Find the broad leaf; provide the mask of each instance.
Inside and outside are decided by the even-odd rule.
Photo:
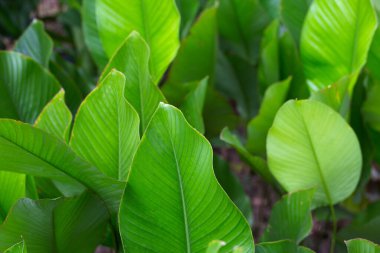
[[[88,193],[86,193],[78,197],[69,199],[39,200],[35,201],[28,199],[22,199],[18,201],[12,209],[6,220],[0,227],[0,249],[1,251],[16,243],[22,238],[27,245],[29,253],[71,252],[94,252],[95,247],[102,241],[103,234],[108,218],[107,210],[102,204],[100,200]]]
[[[380,246],[373,243],[369,241],[362,239],[356,239],[352,240],[346,241],[346,245],[348,250],[348,253],[380,253]]]
[[[149,58],[150,54],[149,47],[141,36],[136,32],[132,32],[127,38],[120,48],[116,51],[114,56],[110,60],[103,72],[99,80],[102,81],[106,76],[114,68],[124,73],[126,81],[125,84],[125,90],[124,95],[138,113],[140,117],[141,127],[141,135],[144,132],[149,122],[159,103],[165,101],[165,99],[160,90],[153,82],[151,79],[149,71]]]
[[[220,135],[220,139],[232,146],[233,148],[237,150],[242,159],[246,161],[253,171],[254,171],[260,175],[266,181],[270,183],[274,183],[275,181],[273,177],[270,172],[266,162],[264,159],[258,156],[255,156],[249,153],[249,152],[243,145],[237,136],[232,133],[231,132],[228,128],[224,128]]]
[[[250,121],[247,127],[248,136],[247,143],[247,149],[251,152],[255,154],[259,154],[265,157],[266,151],[266,140],[268,131],[272,124],[276,114],[278,110],[286,100],[287,95],[291,78],[289,78],[283,81],[273,84],[265,91],[265,94],[261,104],[260,110],[258,115]]]
[[[71,190],[75,190],[79,193],[83,191],[83,185],[89,188],[105,201],[112,214],[115,214],[118,208],[123,188],[125,184],[106,176],[93,166],[80,158],[66,145],[61,141],[55,137],[29,125],[12,120],[0,119],[0,170],[11,171],[20,173],[24,173],[35,176],[46,177],[65,183],[77,186]],[[76,181],[81,183],[80,185]]]
[[[128,1],[120,0],[97,0],[95,8],[96,10],[96,19],[100,40],[105,51],[108,57],[112,56],[116,50],[128,35],[134,30],[140,33],[151,49],[150,66],[150,70],[154,83],[158,82],[170,63],[176,55],[179,44],[180,17],[175,4],[175,0],[149,1],[145,0],[132,0]]]
[[[311,206],[314,194],[314,190],[305,190],[307,191],[302,191],[291,193],[283,197],[280,201],[276,203],[272,210],[268,226],[261,240],[265,242],[270,241],[274,241],[287,239],[296,242],[298,245],[311,231],[313,224],[311,213]]]
[[[38,117],[35,123],[35,127],[39,128],[47,132],[52,134],[58,138],[62,139],[68,142],[69,133],[72,119],[72,116],[70,111],[67,107],[64,100],[65,93],[62,89],[44,108],[41,113]]]
[[[70,145],[76,153],[89,161],[105,174],[119,180],[125,181],[127,177],[131,163],[139,142],[139,119],[137,113],[124,97],[124,90],[125,78],[123,74],[115,70],[110,72],[97,87],[88,96],[83,102],[78,111],[73,128]]]
[[[10,52],[0,52],[0,118],[8,118],[19,119],[25,122],[33,123],[34,121],[45,105],[58,91],[60,86],[55,78],[40,65],[30,58],[18,53]]]
[[[341,78],[352,74],[349,88],[351,91],[360,70],[366,61],[368,52],[377,24],[375,11],[370,0],[348,0],[344,1],[336,0],[314,0],[307,15],[303,29],[301,41],[301,52],[306,76],[308,80],[309,88],[314,91],[324,88],[341,79]]]
[[[49,35],[45,32],[44,28],[44,24],[40,21],[34,20],[28,28],[24,32],[18,40],[15,45],[13,50],[29,56],[46,68],[48,67],[48,63],[53,49],[53,42]]]
[[[359,180],[362,163],[362,158],[359,143],[353,131],[343,118],[336,112],[320,102],[305,100],[296,101],[291,100],[281,107],[277,114],[272,127],[269,131],[267,141],[268,162],[270,170],[279,183],[289,192],[316,187],[315,197],[313,202],[314,206],[325,205],[332,205],[347,198],[354,190]]]
[[[167,252],[168,248],[174,252],[205,252],[210,241],[217,239],[227,242],[222,252],[229,252],[236,245],[243,247],[245,252],[253,252],[253,242],[250,228],[242,215],[230,200],[217,182],[212,169],[212,149],[207,140],[203,137],[188,124],[179,110],[169,105],[161,104],[158,109],[144,135],[133,162],[131,171],[120,209],[120,229],[124,250],[140,252]]]
[[[181,15],[181,37],[185,37],[189,31],[190,28],[196,16],[198,10],[200,6],[200,1],[186,0],[176,0],[176,4]]]

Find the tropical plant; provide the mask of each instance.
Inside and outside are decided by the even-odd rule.
[[[33,0],[22,8],[23,2],[0,3],[0,44],[5,50],[0,51],[0,252],[48,253],[53,252],[103,252],[104,247],[117,252],[139,252],[165,253],[169,252],[297,253],[323,252],[380,253],[380,212],[378,171],[380,160],[380,34],[380,1],[376,0],[167,0],[157,1],[135,0],[55,0],[59,10],[51,17],[40,13],[46,3]],[[269,203],[267,220],[257,215],[258,203]],[[318,237],[318,227],[328,238],[328,247],[323,247],[325,239]],[[269,189],[267,196],[257,196],[260,187]],[[272,206],[270,194],[278,201]]]

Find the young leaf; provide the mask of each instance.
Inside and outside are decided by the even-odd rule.
[[[66,145],[61,141],[55,137],[29,125],[12,120],[6,119],[0,119],[0,170],[11,171],[20,173],[24,173],[35,176],[46,177],[75,186],[74,190],[78,193],[83,192],[83,185],[90,189],[106,202],[111,214],[115,214],[119,205],[122,192],[126,184],[106,176],[93,166],[79,157]]]
[[[221,133],[220,135],[220,139],[224,141],[236,149],[239,154],[248,164],[252,169],[253,170],[259,174],[265,180],[270,183],[274,183],[275,181],[273,177],[270,172],[266,162],[263,158],[250,154],[248,150],[244,147],[237,136],[232,133],[231,132],[228,128],[224,128]]]
[[[55,136],[68,142],[69,134],[72,118],[71,112],[67,107],[64,100],[65,93],[62,88],[57,94],[44,108],[34,124],[34,126],[43,130]]]
[[[176,54],[179,44],[180,17],[175,4],[175,0],[149,1],[145,0],[133,0],[127,1],[121,0],[96,0],[96,18],[98,29],[98,33],[105,52],[110,58],[129,33],[135,30],[140,33],[151,49],[150,66],[150,70],[154,83],[157,84],[161,77]]]
[[[125,78],[123,74],[117,71],[112,71],[101,82],[98,87],[93,90],[84,101],[78,110],[72,132],[72,136],[70,141],[70,145],[76,153],[89,161],[105,174],[109,176],[122,181],[126,180],[132,160],[139,142],[139,119],[137,113],[124,97],[124,90]]]
[[[0,52],[0,64],[1,68],[0,83],[0,118],[8,118],[19,119],[25,122],[33,123],[34,121],[45,105],[59,90],[60,86],[56,79],[51,74],[35,61],[30,58],[14,52]]]
[[[272,211],[268,226],[261,240],[262,242],[282,240],[287,239],[299,243],[311,232],[312,226],[311,206],[314,194],[314,190],[307,190],[291,193],[283,197],[280,201],[276,203],[272,210]]]
[[[306,76],[308,80],[309,87],[311,91],[317,91],[340,80],[342,77],[353,74],[348,89],[352,89],[360,70],[365,63],[370,45],[377,26],[376,14],[371,2],[371,0],[348,0],[344,1],[334,0],[315,0],[312,4],[306,18],[302,33],[301,44],[301,52]]]
[[[380,246],[373,243],[369,241],[362,239],[354,239],[345,242],[348,250],[348,253],[380,253]]]
[[[250,121],[247,127],[248,136],[247,143],[247,149],[251,152],[255,154],[259,154],[265,157],[266,151],[266,140],[268,131],[272,124],[276,114],[278,110],[285,101],[287,96],[288,91],[291,78],[289,78],[283,81],[273,84],[266,90],[260,109],[258,116],[257,116]]]
[[[203,119],[203,109],[206,96],[208,82],[208,78],[204,78],[206,79],[201,80],[197,86],[194,90],[188,93],[184,100],[184,101],[180,107],[181,110],[189,123],[201,133],[204,134],[205,130]]]
[[[44,24],[40,21],[34,20],[28,28],[24,32],[21,37],[17,41],[13,50],[29,56],[46,68],[48,67],[48,63],[53,49],[53,42],[49,35],[45,32],[44,28]]]
[[[221,248],[227,244],[223,241],[218,240],[214,240],[212,241],[208,244],[208,247],[206,253],[218,253]]]
[[[116,69],[124,73],[126,81],[125,84],[125,90],[124,95],[138,113],[140,117],[141,125],[141,135],[144,132],[149,122],[159,103],[165,101],[165,99],[160,90],[153,82],[151,79],[149,71],[149,58],[150,52],[148,46],[142,37],[136,32],[132,32],[110,60],[103,72],[99,80],[101,82],[112,69]]]
[[[107,210],[99,199],[86,192],[78,197],[66,199],[44,200],[39,200],[35,201],[28,199],[22,199],[17,202],[10,212],[6,220],[0,227],[0,252],[16,243],[22,238],[28,246],[28,253],[35,253],[66,252],[94,252],[95,247],[102,241],[103,234],[108,218]]]
[[[281,107],[277,114],[272,127],[269,131],[267,141],[268,162],[270,170],[279,183],[289,192],[316,187],[313,206],[332,205],[347,198],[354,190],[360,178],[362,159],[359,143],[352,129],[340,115],[327,106],[319,102],[308,100],[295,101],[291,100]]]
[[[212,169],[212,149],[207,140],[203,137],[188,124],[180,111],[169,105],[161,104],[152,119],[144,135],[134,159],[119,213],[120,229],[124,249],[130,251],[167,252],[168,248],[174,252],[205,252],[210,241],[216,238],[227,243],[222,251],[228,252],[236,245],[243,247],[245,252],[253,252],[253,242],[250,228],[242,215],[229,199],[217,182]]]

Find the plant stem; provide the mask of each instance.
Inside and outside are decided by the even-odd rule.
[[[337,227],[337,221],[334,207],[331,203],[330,205],[331,219],[332,219],[333,225],[333,231],[331,239],[330,249],[330,253],[334,253],[336,239]]]

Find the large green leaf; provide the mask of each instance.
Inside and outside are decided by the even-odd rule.
[[[124,181],[127,177],[131,163],[139,142],[139,119],[137,113],[124,97],[124,90],[125,78],[123,74],[115,70],[110,72],[92,92],[88,96],[84,101],[78,110],[72,132],[72,136],[70,141],[70,145],[76,153],[89,161],[105,174],[116,179]]]
[[[307,15],[303,29],[301,41],[301,50],[306,76],[308,80],[309,87],[312,91],[316,91],[329,85],[341,79],[342,77],[353,74],[349,88],[351,90],[359,72],[366,61],[367,55],[377,24],[375,11],[370,0],[348,0],[344,1],[336,0],[314,0]]]
[[[60,86],[55,78],[40,65],[30,58],[14,52],[0,52],[0,118],[8,118],[19,119],[26,122],[33,123],[36,118],[45,105],[58,91]]]
[[[254,252],[253,242],[250,228],[242,215],[230,200],[217,182],[212,169],[212,149],[207,140],[203,137],[188,124],[179,110],[169,105],[161,104],[158,109],[144,135],[133,162],[129,178],[120,209],[120,230],[124,248],[128,252],[165,252],[169,250],[173,252],[205,252],[210,241],[216,239],[225,241],[227,245],[220,252],[229,252],[236,245],[243,247],[245,252]]]
[[[102,81],[109,72],[114,68],[124,73],[126,79],[124,95],[138,113],[140,117],[141,127],[141,134],[144,132],[149,122],[159,103],[165,101],[165,99],[160,90],[153,82],[151,79],[149,71],[149,58],[150,52],[148,46],[142,37],[136,32],[132,32],[127,38],[120,48],[116,51],[114,56],[110,60],[103,72],[99,80]]]
[[[67,107],[64,100],[65,93],[62,89],[44,108],[41,113],[38,117],[34,125],[36,127],[41,129],[52,134],[58,138],[60,138],[68,142],[70,128],[71,126],[72,116],[70,111]]]
[[[220,139],[232,146],[238,152],[242,159],[248,163],[248,164],[252,169],[254,171],[264,178],[263,179],[270,183],[274,183],[275,181],[269,170],[269,169],[265,160],[261,157],[252,155],[243,145],[237,136],[232,133],[231,132],[228,128],[224,128],[221,133],[220,135]]]
[[[270,170],[274,176],[286,190],[290,192],[316,187],[314,206],[334,204],[347,198],[354,190],[360,178],[362,159],[359,143],[353,131],[343,118],[333,110],[322,103],[310,100],[303,100],[297,101],[291,100],[281,107],[277,114],[272,127],[269,131],[267,141],[268,162]]]
[[[78,157],[70,148],[57,138],[27,124],[7,119],[0,119],[0,170],[10,171],[43,177],[48,177],[67,184],[76,185],[76,189],[78,193],[83,191],[83,185],[89,188],[103,199],[106,203],[112,214],[116,213],[125,184],[108,177],[87,162]],[[76,181],[81,183],[80,185]]]
[[[45,32],[43,23],[35,19],[30,26],[26,29],[22,35],[18,40],[15,45],[13,50],[29,56],[42,65],[46,68],[48,65],[49,60],[52,53],[53,47],[53,42],[49,35]]]
[[[0,224],[5,219],[8,212],[15,202],[21,197],[25,197],[26,189],[25,183],[26,178],[24,174],[20,174],[11,172],[4,171],[0,171]]]
[[[0,252],[23,239],[27,245],[29,253],[73,252],[84,253],[94,252],[95,247],[101,242],[108,218],[107,210],[99,199],[88,193],[86,193],[78,197],[67,199],[43,200],[34,201],[29,199],[22,199],[18,201],[12,209],[6,220],[0,227]]]
[[[380,253],[380,246],[373,243],[369,241],[362,239],[355,239],[347,241],[346,240],[347,250],[348,248],[348,253]]]
[[[98,29],[98,33],[104,50],[109,58],[113,55],[115,51],[130,33],[135,30],[140,33],[151,49],[150,66],[150,70],[154,83],[158,82],[170,63],[176,55],[179,44],[180,17],[174,0],[151,1],[145,0],[131,0],[127,1],[121,0],[96,0],[96,18]]]
[[[309,8],[313,0],[282,0],[281,3],[280,14],[281,12],[281,18],[284,23],[292,35],[298,46],[300,42],[301,33],[305,18]]]
[[[276,114],[278,110],[286,100],[287,95],[291,78],[289,78],[283,81],[273,84],[266,90],[260,109],[259,114],[254,118],[250,121],[247,127],[248,137],[246,146],[249,151],[255,154],[259,154],[265,157],[266,151],[266,140],[268,131],[272,124]]]
[[[314,190],[306,190],[297,192],[291,193],[283,197],[280,201],[276,203],[272,210],[272,211],[268,226],[261,240],[262,241],[274,241],[287,239],[299,243],[311,232],[313,223],[311,213],[311,206],[314,194]]]

